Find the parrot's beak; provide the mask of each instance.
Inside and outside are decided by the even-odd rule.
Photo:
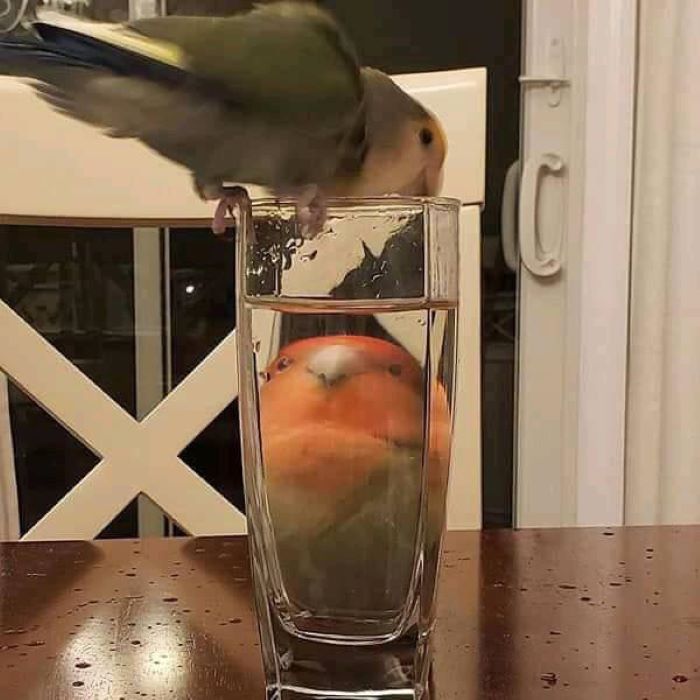
[[[427,164],[411,182],[400,188],[400,193],[407,196],[426,197],[434,197],[439,195],[442,188],[443,180],[443,174],[442,167],[431,164]]]
[[[353,348],[341,344],[331,345],[320,349],[309,358],[306,365],[307,371],[317,378],[327,387],[331,387],[366,370],[365,363],[362,358],[362,353]]]
[[[423,174],[424,179],[423,186],[423,191],[425,191],[429,197],[434,197],[439,195],[442,189],[443,181],[443,170],[441,165],[434,167],[432,165],[428,165]]]

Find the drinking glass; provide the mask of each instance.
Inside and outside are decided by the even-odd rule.
[[[324,229],[310,236],[299,223],[293,202],[262,199],[241,208],[237,238],[240,411],[251,557],[268,699],[288,700],[304,698],[429,698],[430,642],[435,616],[435,589],[445,523],[447,486],[453,421],[458,292],[458,202],[450,199],[385,197],[376,199],[331,200]]]

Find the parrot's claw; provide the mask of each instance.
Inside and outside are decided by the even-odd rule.
[[[217,205],[212,223],[212,230],[216,236],[220,236],[225,235],[227,230],[226,217],[229,212],[229,203],[226,198],[222,198]]]
[[[216,208],[214,217],[212,223],[212,230],[215,235],[232,239],[235,234],[235,221],[234,224],[234,234],[230,236],[227,235],[228,228],[226,218],[228,213],[235,218],[235,213],[238,209],[240,205],[246,201],[248,196],[246,190],[240,187],[235,187],[223,191],[222,196]]]

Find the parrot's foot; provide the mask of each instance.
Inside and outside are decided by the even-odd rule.
[[[225,188],[216,209],[212,224],[212,231],[218,236],[226,236],[228,229],[226,219],[228,213],[235,218],[235,213],[243,203],[247,201],[248,195],[245,189],[241,187]]]
[[[317,186],[311,186],[300,194],[297,199],[296,208],[297,219],[303,238],[312,238],[322,231],[327,218],[327,210],[325,198]]]
[[[235,232],[235,222],[234,226],[234,234],[230,236],[226,235],[228,230],[226,219],[228,214],[235,218],[235,211],[248,195],[243,187],[226,187],[220,182],[205,180],[193,175],[193,184],[195,191],[200,198],[205,201],[218,201],[211,227],[213,232],[218,236],[233,239]]]

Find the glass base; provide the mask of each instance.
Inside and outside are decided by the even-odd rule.
[[[310,689],[287,688],[275,689],[268,688],[267,695],[267,700],[390,700],[428,700],[431,696],[426,692],[419,696],[413,691],[364,691],[360,693],[349,694],[343,693],[331,693],[327,691],[318,691]]]
[[[278,624],[272,623],[274,639],[268,639],[267,670],[267,700],[361,700],[430,700],[431,672],[430,657],[424,644],[419,644],[416,627],[389,643],[365,645],[332,644],[301,639],[290,634]]]

